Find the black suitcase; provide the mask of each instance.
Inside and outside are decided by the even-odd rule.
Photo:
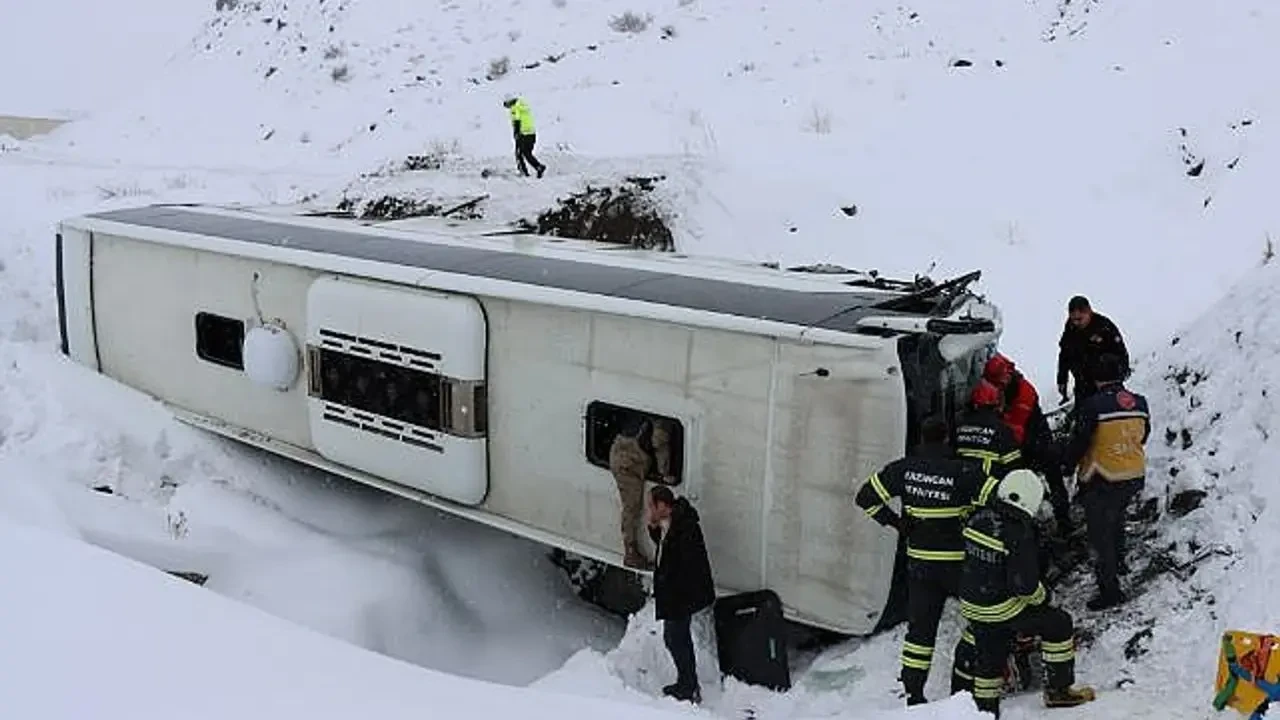
[[[783,617],[781,600],[775,592],[766,589],[718,598],[714,605],[714,619],[719,663],[721,672],[748,684],[764,686],[776,691],[785,691],[791,687],[787,650],[787,626]]]

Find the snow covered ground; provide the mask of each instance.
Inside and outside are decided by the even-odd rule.
[[[896,274],[984,271],[983,287],[1006,311],[1005,347],[1048,397],[1066,297],[1081,291],[1118,322],[1140,355],[1133,386],[1149,395],[1156,415],[1149,488],[1162,515],[1147,543],[1178,563],[1202,556],[1193,575],[1159,574],[1125,612],[1100,617],[1081,610],[1088,579],[1062,592],[1092,638],[1081,654],[1080,676],[1103,690],[1098,706],[1054,715],[1206,718],[1218,635],[1224,628],[1276,629],[1270,607],[1275,407],[1275,263],[1253,270],[1280,226],[1270,193],[1278,178],[1277,101],[1267,69],[1276,66],[1277,11],[1264,3],[945,2],[883,3],[634,0],[624,7],[570,0],[517,0],[509,4],[243,1],[219,13],[211,5],[129,0],[77,16],[64,1],[26,5],[0,23],[1,112],[83,117],[43,140],[0,143],[0,515],[84,540],[162,568],[209,573],[208,590],[364,648],[445,673],[613,700],[619,717],[636,704],[679,709],[652,696],[672,671],[645,612],[623,626],[577,601],[540,549],[178,427],[157,406],[57,358],[51,225],[61,216],[149,202],[324,202],[385,192],[449,198],[489,192],[488,220],[526,217],[582,183],[657,172],[681,250],[798,264],[821,260]],[[75,656],[102,687],[133,688],[137,666],[118,662],[119,647],[171,674],[193,663],[247,689],[196,709],[226,715],[259,691],[285,702],[315,692],[317,718],[346,705],[328,690],[245,654],[266,631],[318,670],[402,699],[485,695],[470,684],[321,643],[205,592],[76,545],[3,526],[8,626],[34,642],[33,657]],[[793,692],[780,696],[731,683],[706,689],[708,713],[732,717],[749,705],[762,717],[855,717],[896,708],[898,631],[803,659]],[[481,171],[511,166],[509,129],[499,101],[509,91],[528,96],[539,123],[539,153],[552,172],[539,183]],[[31,710],[58,664],[28,662],[0,691],[0,707],[24,707],[23,716],[76,717],[72,696]],[[427,151],[445,158],[440,171],[371,173]],[[186,693],[138,699],[137,715],[152,716],[198,695]],[[1207,491],[1202,507],[1175,518],[1169,501],[1188,488]],[[116,604],[69,606],[100,591],[89,580],[112,583]],[[1039,716],[1036,697],[1012,698],[1007,718]],[[966,717],[955,699],[905,716]],[[229,618],[174,626],[183,616],[160,606]],[[636,13],[635,33],[613,29],[625,9]],[[701,663],[715,667],[704,635]]]
[[[536,692],[434,672],[347,645],[203,590],[67,536],[68,528],[35,527],[6,520],[0,523],[0,569],[10,580],[0,592],[5,609],[0,624],[6,641],[0,707],[7,717],[52,718],[116,717],[257,718],[303,717],[319,720],[365,716],[392,718],[524,717],[533,719],[574,717],[649,718],[673,717],[670,712],[551,692]]]

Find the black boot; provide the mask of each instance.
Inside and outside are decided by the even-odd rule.
[[[684,702],[690,702],[694,704],[701,704],[700,688],[696,685],[692,686],[683,686],[678,683],[674,683],[663,688],[663,695]]]

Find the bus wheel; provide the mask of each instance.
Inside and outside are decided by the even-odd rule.
[[[570,583],[580,598],[612,613],[625,618],[640,610],[649,598],[637,573],[588,558],[576,555],[557,548],[550,552],[550,560],[564,571]]]

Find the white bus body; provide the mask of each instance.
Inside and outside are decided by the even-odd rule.
[[[999,312],[965,288],[976,274],[924,290],[822,274],[530,235],[481,236],[435,219],[374,223],[241,208],[149,206],[68,218],[58,228],[57,273],[63,351],[72,359],[165,403],[184,421],[340,475],[577,554],[621,567],[620,499],[606,462],[613,427],[640,413],[678,421],[675,492],[689,497],[701,515],[717,585],[722,593],[773,588],[793,620],[845,633],[866,634],[902,609],[891,597],[899,551],[897,535],[868,520],[851,502],[857,482],[914,446],[923,416],[954,413],[1000,333]]]

